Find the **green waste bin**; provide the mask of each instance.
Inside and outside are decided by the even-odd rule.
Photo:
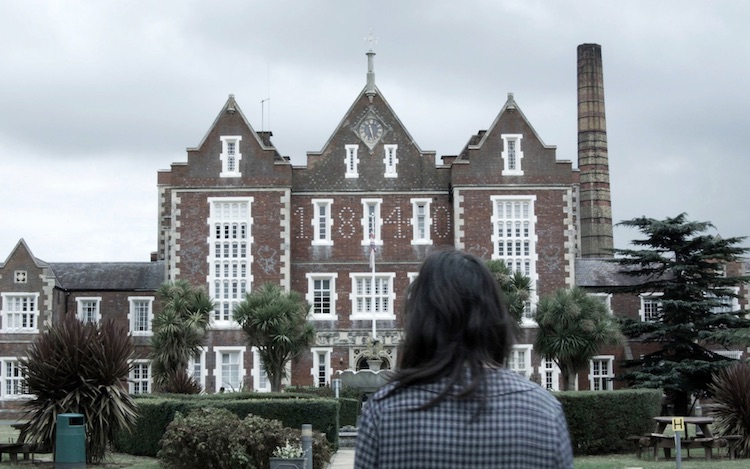
[[[85,429],[84,414],[61,414],[57,415],[55,454],[55,460],[56,464],[64,464],[56,467],[74,468],[72,467],[85,467],[86,459],[85,436]]]

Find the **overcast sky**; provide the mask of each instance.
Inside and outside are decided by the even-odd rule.
[[[750,1],[498,1],[200,1],[168,0],[134,2],[2,0],[0,8],[0,263],[22,237],[37,257],[50,262],[87,261],[146,261],[156,248],[157,204],[156,171],[186,160],[185,149],[199,144],[231,92],[256,130],[273,130],[275,147],[296,164],[305,164],[307,151],[319,151],[364,86],[368,30],[376,36],[375,82],[422,150],[435,150],[439,156],[458,154],[473,133],[490,126],[510,92],[546,145],[556,145],[558,160],[577,160],[576,47],[584,42],[602,45],[614,221],[643,216],[661,218],[687,212],[691,220],[711,221],[723,237],[750,235],[750,158],[746,149],[750,124]],[[638,232],[616,229],[615,247],[625,247]]]

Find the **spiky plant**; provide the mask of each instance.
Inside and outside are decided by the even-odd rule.
[[[713,396],[715,406],[711,413],[715,418],[714,429],[718,435],[740,435],[741,438],[737,444],[737,452],[744,457],[750,456],[750,363],[735,363],[717,371],[713,375],[713,381],[709,386],[709,391]]]
[[[153,376],[156,389],[161,392],[170,392],[191,393],[200,392],[200,385],[196,382],[189,384],[190,379],[186,371],[190,359],[200,352],[206,330],[210,322],[210,313],[214,308],[214,303],[203,289],[191,287],[189,283],[183,280],[179,280],[173,283],[166,283],[160,287],[158,293],[162,306],[162,310],[156,313],[153,323],[153,335],[151,339]]]
[[[53,446],[55,439],[57,415],[63,413],[79,413],[85,416],[87,463],[97,463],[102,461],[109,446],[121,430],[131,430],[137,417],[137,405],[127,391],[127,381],[133,347],[126,327],[110,319],[98,324],[84,324],[73,315],[68,315],[52,326],[32,343],[27,352],[27,356],[19,361],[25,372],[28,389],[35,397],[24,406],[29,412],[29,420],[20,431],[26,442]]]
[[[519,271],[514,271],[509,268],[503,260],[489,260],[484,263],[498,283],[508,302],[508,310],[515,320],[515,333],[518,338],[522,331],[521,326],[523,319],[523,315],[531,295],[532,286],[530,278]]]

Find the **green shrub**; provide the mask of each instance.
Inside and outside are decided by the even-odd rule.
[[[339,419],[340,427],[349,426],[356,426],[361,408],[360,402],[356,399],[344,398],[339,398],[340,408],[340,412]]]
[[[162,466],[168,469],[232,469],[236,468],[259,469],[265,468],[276,447],[282,446],[288,441],[295,445],[300,443],[300,431],[284,427],[281,422],[250,415],[241,420],[233,413],[225,409],[203,408],[194,410],[184,417],[178,413],[168,427],[160,443],[161,448],[157,454]],[[321,433],[314,433],[313,446],[313,469],[325,469],[332,453],[330,446]]]
[[[268,399],[261,393],[243,394],[181,395],[139,398],[137,402],[141,411],[132,435],[122,432],[118,435],[115,446],[121,452],[154,457],[159,449],[158,442],[177,412],[185,415],[194,409],[206,407],[222,408],[228,410],[240,418],[252,414],[268,419],[279,420],[284,426],[299,429],[304,424],[311,424],[314,430],[324,433],[329,443],[336,449],[338,444],[339,412],[339,402],[333,399],[317,399],[306,396],[277,394]]]
[[[640,435],[652,431],[654,427],[653,417],[660,415],[662,391],[650,389],[634,389],[614,391],[582,391],[561,392],[554,394],[563,405],[575,455],[608,454],[626,452],[632,449],[625,437],[632,435]]]

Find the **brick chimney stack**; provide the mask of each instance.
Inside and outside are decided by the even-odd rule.
[[[580,257],[590,258],[613,257],[613,237],[607,140],[602,65],[601,45],[596,44],[582,44],[577,47],[578,67],[578,167],[580,171]]]

